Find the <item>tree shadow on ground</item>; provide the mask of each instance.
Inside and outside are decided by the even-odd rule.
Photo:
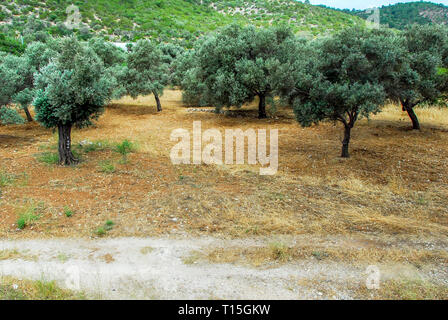
[[[107,106],[107,109],[111,111],[115,114],[122,115],[145,115],[158,114],[156,106],[149,105],[125,104],[111,104]]]

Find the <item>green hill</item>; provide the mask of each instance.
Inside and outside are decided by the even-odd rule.
[[[384,6],[380,8],[380,16],[381,24],[394,28],[402,30],[409,24],[448,24],[448,7],[441,4],[437,4],[430,2],[422,2],[401,3],[388,6]],[[355,11],[344,10],[344,12],[366,19],[370,14],[365,11]]]
[[[362,19],[345,13],[289,0],[260,0],[246,1],[238,0],[226,1],[196,0],[63,0],[49,0],[45,1],[31,0],[3,0],[0,5],[0,19],[4,34],[15,35],[19,32],[23,34],[30,30],[30,23],[26,24],[32,15],[37,18],[32,29],[41,24],[38,28],[47,30],[51,33],[60,35],[70,33],[64,25],[68,15],[66,10],[72,3],[79,8],[84,26],[79,28],[78,32],[108,36],[113,40],[120,41],[134,40],[144,37],[157,37],[163,40],[178,39],[193,39],[204,33],[234,22],[241,24],[253,23],[259,26],[282,23],[287,23],[297,32],[304,32],[314,35],[340,29],[345,26],[364,23]]]

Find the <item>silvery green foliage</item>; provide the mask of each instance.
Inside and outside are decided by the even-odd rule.
[[[19,114],[15,109],[3,106],[1,107],[0,108],[0,124],[4,125],[19,124],[23,124],[25,121]]]
[[[405,52],[402,67],[396,74],[394,83],[388,87],[389,97],[393,100],[412,107],[424,102],[434,103],[447,89],[447,79],[443,72],[443,68],[448,68],[448,31],[447,27],[434,25],[420,26],[414,25],[405,30],[400,36],[402,48]]]
[[[120,48],[109,42],[108,42],[101,38],[93,38],[89,40],[88,45],[98,56],[102,61],[104,65],[106,75],[109,79],[111,83],[112,88],[111,98],[118,99],[126,94],[126,90],[125,85],[121,82],[126,76],[127,69],[126,65],[127,53]]]
[[[33,67],[33,72],[38,72],[41,68],[45,66],[50,62],[51,58],[55,56],[57,51],[51,47],[55,46],[50,44],[56,40],[51,39],[47,43],[37,42],[33,42],[28,45],[25,51],[24,56],[29,60],[29,64]]]
[[[123,50],[111,43],[106,41],[102,38],[91,38],[88,43],[89,47],[93,49],[93,50],[100,58],[103,62],[105,67],[108,68],[117,65],[123,65],[126,60],[126,54]]]
[[[396,61],[400,56],[401,52],[396,46],[396,38],[388,32],[383,30],[368,30],[353,28],[345,30],[334,36],[307,44],[303,43],[296,60],[293,65],[283,64],[277,71],[275,81],[278,91],[293,107],[298,122],[303,126],[309,126],[324,120],[339,121],[344,125],[343,157],[348,157],[348,144],[350,140],[350,131],[354,126],[357,119],[378,113],[386,100],[386,94],[383,84],[392,81],[392,76],[401,65]]]
[[[191,65],[182,82],[182,88],[187,101],[195,97],[197,101],[201,101],[219,108],[233,106],[240,107],[245,103],[253,101],[256,96],[271,97],[273,93],[272,76],[278,65],[286,62],[294,53],[296,41],[289,29],[283,27],[259,29],[252,26],[242,27],[235,24],[221,30],[216,34],[210,35],[195,45],[193,56],[187,56],[185,63]]]
[[[283,65],[278,72],[277,83],[283,96],[287,96],[294,107],[298,121],[304,126],[308,126],[326,119],[350,123],[361,117],[367,117],[371,114],[379,112],[386,98],[385,90],[382,84],[387,81],[392,81],[391,76],[399,66],[395,59],[400,57],[400,51],[395,46],[394,36],[385,31],[379,30],[368,30],[352,28],[331,37],[305,45],[293,66]]]
[[[35,84],[39,91],[36,96],[35,105],[37,113],[37,120],[46,127],[55,127],[61,125],[76,125],[81,127],[88,125],[103,112],[105,104],[110,100],[113,82],[105,72],[104,64],[95,52],[90,48],[82,44],[73,37],[59,39],[60,51],[53,60],[36,75]]]
[[[183,57],[186,52],[186,49],[178,45],[171,43],[162,43],[158,45],[163,54],[163,61],[167,64],[169,68],[168,73],[168,78],[169,76],[168,83],[171,85],[176,86],[180,85],[181,79],[178,71],[179,65],[181,65],[180,61]]]
[[[0,63],[0,106],[5,106],[13,102],[13,98],[16,93],[18,87],[22,81],[22,80],[19,74],[4,62],[9,59],[10,59],[11,55],[6,55],[2,57],[2,63]]]
[[[34,78],[34,73],[49,62],[50,58],[55,54],[52,50],[48,49],[45,44],[37,42],[29,44],[22,56],[6,55],[1,59],[0,84],[2,88],[0,102],[3,105],[14,103],[21,105],[24,108],[31,104],[34,94],[34,86],[33,82]]]
[[[2,67],[9,72],[16,74],[15,80],[9,83],[8,85],[12,91],[12,97],[10,97],[9,103],[13,102],[17,102],[15,96],[20,93],[24,90],[32,87],[33,79],[33,73],[34,69],[32,65],[30,60],[25,56],[21,56],[21,57],[9,54],[2,59],[1,64]],[[30,97],[26,94],[20,94],[21,101],[27,105],[29,101],[25,100],[25,96]]]
[[[124,77],[118,79],[125,85],[126,91],[131,97],[135,98],[141,95],[149,95],[155,93],[162,96],[164,88],[168,82],[169,65],[164,60],[164,55],[160,48],[154,43],[147,40],[140,40],[132,47],[127,57],[127,70],[121,70]]]

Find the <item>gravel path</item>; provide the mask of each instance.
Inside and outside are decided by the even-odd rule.
[[[265,240],[224,240],[209,238],[167,238],[157,239],[117,238],[96,240],[76,239],[0,241],[0,252],[16,251],[20,254],[12,259],[0,259],[0,275],[24,279],[55,281],[64,288],[83,290],[89,297],[104,299],[300,299],[350,299],[354,296],[346,284],[365,285],[367,277],[366,266],[355,266],[332,262],[323,262],[312,259],[290,264],[269,268],[254,268],[228,264],[211,264],[203,262],[189,264],[184,261],[194,250],[225,246],[250,246],[263,244]],[[424,277],[435,276],[408,266],[399,266],[400,270],[416,277]],[[448,279],[448,274],[438,270],[437,277]],[[388,267],[386,273],[393,273],[393,268]]]

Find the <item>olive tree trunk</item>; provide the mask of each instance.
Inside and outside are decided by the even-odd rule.
[[[420,124],[417,116],[415,113],[414,108],[416,104],[412,105],[409,101],[401,101],[402,106],[402,110],[407,112],[410,119],[411,119],[413,127],[413,130],[420,130]]]
[[[79,162],[74,156],[71,150],[71,131],[72,125],[67,125],[59,124],[58,127],[58,131],[59,141],[58,145],[59,159],[59,164],[68,166],[69,165],[73,165]]]
[[[344,138],[342,142],[342,150],[341,157],[344,158],[348,158],[350,157],[349,150],[349,146],[351,135],[351,129],[350,125],[344,125]]]
[[[153,95],[154,94],[157,106],[157,111],[160,112],[162,111],[162,108],[159,96],[158,96],[157,92],[153,91]]]
[[[266,111],[266,99],[265,95],[261,94],[259,96],[259,114],[258,118],[260,119],[264,119],[267,118]]]
[[[23,109],[26,115],[28,123],[29,122],[33,122],[33,119],[28,108],[28,106],[22,106]]]
[[[412,122],[413,128],[413,130],[420,130],[420,124],[417,115],[415,113],[413,108],[412,107],[408,107],[406,108],[405,108]]]

